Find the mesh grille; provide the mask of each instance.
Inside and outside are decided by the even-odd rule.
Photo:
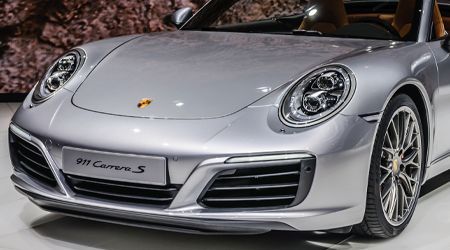
[[[32,178],[46,185],[53,187],[57,186],[56,180],[41,150],[37,147],[29,142],[24,140],[12,133],[10,133],[10,142],[11,156],[13,161],[16,169],[20,171],[25,173]]]
[[[72,189],[75,193],[91,197],[124,202],[147,204],[151,205],[168,207],[178,192],[180,187],[178,185],[158,186],[125,182],[113,181],[102,179],[90,178],[72,175],[66,175],[66,179]]]
[[[216,208],[257,208],[287,206],[293,204],[296,199],[299,189],[301,166],[299,163],[294,165],[280,166],[239,169],[231,172],[227,171],[218,175],[201,199],[201,203],[207,207]]]

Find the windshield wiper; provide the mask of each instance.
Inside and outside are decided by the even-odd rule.
[[[296,35],[309,36],[321,36],[325,35],[321,32],[316,30],[293,30],[292,33],[292,35]]]
[[[203,31],[217,31],[220,30],[215,27],[201,27],[200,30]]]

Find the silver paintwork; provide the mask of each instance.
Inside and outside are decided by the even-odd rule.
[[[423,122],[428,128],[423,136],[428,139],[427,156],[427,177],[432,177],[448,169],[450,150],[446,126],[450,121],[449,74],[450,58],[440,46],[441,41],[428,42],[432,0],[425,0],[418,42],[398,42],[352,39],[301,37],[273,35],[202,32],[189,31],[122,37],[79,46],[87,56],[77,75],[50,99],[34,107],[29,96],[12,119],[11,131],[37,145],[44,153],[58,181],[58,189],[50,190],[17,171],[12,177],[14,184],[37,204],[44,207],[53,206],[81,212],[94,211],[117,218],[124,217],[147,221],[157,218],[160,222],[175,225],[174,221],[187,222],[198,227],[215,228],[217,224],[230,231],[265,231],[273,229],[296,230],[324,230],[353,225],[361,222],[364,214],[369,164],[378,120],[388,102],[402,87],[409,86],[418,92],[425,112]],[[65,146],[126,154],[155,155],[168,158],[168,172],[171,182],[184,185],[169,208],[161,209],[99,201],[72,194],[62,175],[62,149]],[[281,159],[263,163],[270,164],[291,160],[282,158],[287,154],[312,155],[317,158],[315,177],[310,192],[304,201],[297,206],[275,210],[243,211],[205,209],[197,204],[197,198],[212,177],[219,172],[234,167],[244,167],[257,163],[251,162],[225,163],[234,157],[252,157],[264,155],[279,155]],[[279,117],[279,106],[285,93],[300,79],[313,70],[329,64],[340,65],[351,69],[358,84],[352,99],[339,114],[321,124],[305,128],[294,128],[283,123]],[[150,108],[139,110],[135,106],[142,97],[156,99]]]
[[[73,97],[73,103],[78,107],[88,110],[109,114],[157,119],[209,119],[227,116],[237,112],[281,87],[286,87],[318,65],[328,64],[336,57],[349,56],[353,53],[364,53],[367,46],[391,46],[389,41],[370,41],[354,39],[325,39],[314,37],[274,36],[275,35],[186,31],[161,34],[151,34],[137,38],[108,54],[78,89]],[[142,98],[153,98],[152,107],[147,109],[135,109],[135,103]],[[110,91],[99,96],[90,93],[102,93],[106,87]]]

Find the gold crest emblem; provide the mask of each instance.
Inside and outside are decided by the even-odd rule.
[[[141,99],[137,105],[137,107],[141,109],[145,108],[151,104],[152,102],[152,100],[148,98],[145,98]]]

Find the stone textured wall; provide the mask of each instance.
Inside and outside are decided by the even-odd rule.
[[[276,17],[277,16],[290,15],[294,13],[299,13],[303,11],[303,7],[308,3],[308,0],[241,0],[232,7],[218,20],[216,22],[217,25],[239,23],[270,18]]]
[[[174,29],[163,24],[163,18],[181,6],[189,6],[197,8],[207,0],[72,0],[0,0],[0,93],[27,93],[38,80],[50,63],[67,50],[73,47],[87,42],[121,35],[168,30]]]

